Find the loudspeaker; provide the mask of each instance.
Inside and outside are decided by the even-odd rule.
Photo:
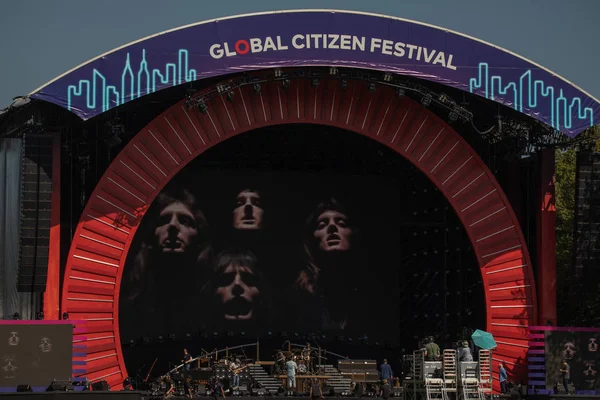
[[[17,392],[32,392],[32,389],[30,385],[18,385],[17,388]]]
[[[93,392],[94,391],[109,391],[110,389],[108,383],[104,380],[96,382],[95,381],[92,385]]]
[[[72,382],[68,381],[53,381],[50,386],[45,390],[48,392],[71,391],[75,390],[74,389]]]
[[[198,384],[196,385],[195,386],[195,391],[196,395],[206,395],[206,386],[203,384]]]

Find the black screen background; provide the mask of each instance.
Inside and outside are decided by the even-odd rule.
[[[27,384],[31,386],[49,386],[53,380],[69,380],[72,376],[72,345],[73,329],[72,325],[23,324],[13,325],[0,324],[0,387],[15,387],[22,384]],[[44,352],[41,347],[43,338],[48,338],[50,346],[43,348],[49,351]]]
[[[347,303],[356,322],[345,330],[335,330],[329,333],[350,336],[368,335],[372,339],[411,347],[424,335],[435,334],[440,342],[456,340],[462,327],[484,327],[485,315],[481,277],[468,239],[458,219],[445,199],[425,176],[395,152],[371,140],[345,131],[315,126],[292,125],[268,128],[240,135],[214,147],[193,161],[169,183],[169,187],[186,188],[195,194],[208,221],[215,247],[226,247],[236,192],[247,185],[259,187],[264,195],[264,206],[270,215],[267,252],[270,259],[270,286],[277,299],[286,298],[302,264],[302,241],[305,219],[318,202],[331,196],[346,204],[361,232],[360,275],[340,274],[337,284],[341,287],[359,287],[359,294],[348,298]],[[152,297],[157,304],[150,310],[145,303],[126,300],[132,285],[124,278],[121,288],[120,321],[121,338],[123,342],[144,337],[220,332],[230,328],[209,317],[211,306],[198,295],[206,278],[196,272],[183,272],[174,265],[164,265],[168,273],[162,274]],[[239,326],[237,330],[252,331],[259,337],[267,332],[302,332],[304,327],[296,325],[298,303],[288,304],[274,299],[277,310],[269,323],[254,327]],[[153,223],[147,214],[137,232],[128,256],[123,277],[130,272],[140,245],[153,231]],[[307,326],[306,331],[322,330]]]

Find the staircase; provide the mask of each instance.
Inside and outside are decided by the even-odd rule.
[[[254,364],[249,366],[248,371],[250,375],[254,380],[255,382],[259,383],[260,387],[264,389],[272,395],[277,394],[278,390],[282,385],[282,382],[278,379],[269,375],[264,369],[262,365],[258,365]]]
[[[332,365],[318,365],[316,369],[320,370],[320,375],[331,376],[331,377],[327,382],[328,385],[334,388],[335,392],[338,396],[343,392],[350,391],[351,387],[351,379],[346,378]]]

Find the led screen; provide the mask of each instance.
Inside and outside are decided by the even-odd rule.
[[[10,387],[15,389],[17,385],[44,386],[49,386],[53,380],[69,380],[72,375],[72,345],[73,329],[72,325],[30,324],[0,324],[0,387]]]
[[[153,202],[137,231],[124,270],[120,299],[120,328],[122,341],[161,335],[229,331],[262,334],[268,332],[327,332],[366,336],[396,343],[429,333],[451,341],[462,326],[475,326],[482,318],[481,276],[462,226],[444,198],[423,175],[394,152],[374,142],[346,132],[330,130],[312,136],[316,127],[295,127],[292,134],[288,130],[255,132],[232,139],[196,159],[177,175]]]

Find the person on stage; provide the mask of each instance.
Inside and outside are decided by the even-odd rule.
[[[569,394],[569,387],[570,371],[570,367],[565,358],[562,362],[562,363],[561,367],[559,371],[560,371],[566,395],[567,394]]]
[[[324,398],[322,391],[321,385],[318,380],[318,379],[313,378],[312,381],[309,393],[309,396],[311,400],[321,399],[325,399]]]
[[[468,341],[462,341],[461,346],[458,350],[457,355],[459,361],[462,362],[466,362],[473,361],[473,356],[472,356]]]
[[[191,363],[192,357],[188,352],[188,350],[184,348],[183,351],[184,353],[182,361],[184,364],[184,370],[187,372],[189,372],[191,368]]]
[[[382,385],[380,389],[380,397],[381,397],[385,400],[387,400],[391,395],[391,386],[389,383],[388,379],[383,379],[382,381]]]
[[[393,380],[393,372],[391,367],[388,363],[388,359],[384,359],[383,362],[380,367],[380,379],[383,381],[392,382]]]
[[[173,383],[172,379],[167,375],[164,379],[165,386],[166,390],[164,397],[166,399],[167,399],[173,396],[175,391],[175,386]]]
[[[313,366],[313,362],[314,358],[312,356],[312,349],[310,343],[306,343],[306,344],[301,353],[302,358],[305,362],[309,373],[312,373],[314,370]]]
[[[296,388],[296,374],[298,367],[296,363],[293,358],[290,358],[286,363],[287,381],[289,390],[292,390]]]
[[[238,369],[241,368],[241,363],[239,359],[235,359],[229,366],[229,368],[232,373],[232,388],[235,389],[239,388],[239,382],[240,378]]]
[[[225,393],[222,385],[216,377],[212,379],[210,386],[211,393],[211,397],[216,400],[216,399],[220,397],[225,398]]]
[[[439,345],[436,344],[433,337],[431,336],[426,339],[425,350],[425,361],[435,361],[440,359],[440,355],[441,353]]]
[[[192,388],[191,379],[188,375],[184,380],[184,389],[185,395],[191,399],[192,397],[193,399]]]
[[[499,380],[501,389],[501,393],[503,394],[507,393],[507,386],[506,388],[507,380],[507,373],[502,363],[500,363],[499,366]]]

